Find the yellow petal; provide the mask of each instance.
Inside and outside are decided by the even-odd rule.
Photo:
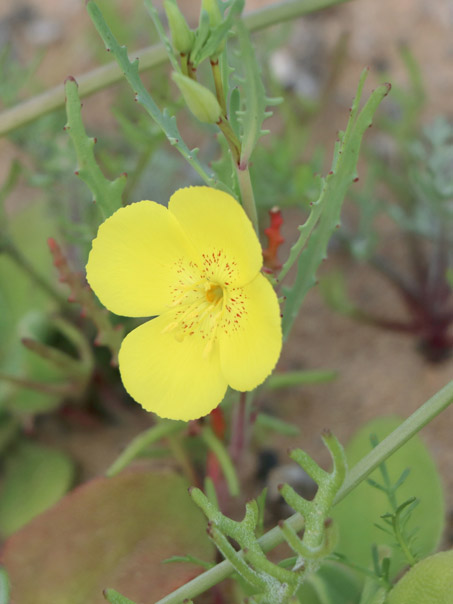
[[[123,341],[119,354],[119,366],[123,384],[131,396],[147,410],[156,413],[161,417],[188,421],[206,415],[220,403],[226,391],[227,383],[221,372],[218,349],[215,345],[209,355],[205,355],[206,343],[198,332],[180,339],[175,331],[165,331],[175,318],[175,312],[168,312],[161,316],[151,320],[132,331]]]
[[[194,253],[174,216],[164,207],[152,201],[143,201],[129,205],[117,211],[101,225],[89,256],[87,267],[87,278],[90,285],[104,306],[116,314],[135,317],[141,317],[159,314],[171,303],[170,287],[175,282],[178,263],[184,258],[193,257]]]
[[[275,366],[279,357],[282,345],[280,310],[276,294],[270,283],[263,275],[259,274],[251,283],[242,288],[230,292],[230,297],[234,298],[234,302],[226,307],[226,315],[223,321],[223,328],[218,330],[221,365],[223,373],[229,385],[236,390],[243,391],[252,390],[265,380]]]
[[[207,187],[196,186],[180,189],[174,193],[169,202],[169,210],[176,217],[193,245],[206,262],[203,268],[211,270],[210,278],[222,284],[240,286],[250,282],[258,273],[262,265],[262,254],[260,245],[251,223],[240,204],[230,195],[222,191]]]

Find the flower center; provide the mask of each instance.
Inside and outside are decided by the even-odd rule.
[[[206,290],[205,295],[208,302],[215,305],[222,300],[223,296],[223,290],[221,286],[213,283],[206,282],[205,285]]]
[[[227,333],[237,330],[245,314],[244,301],[244,294],[241,289],[231,287],[230,282],[223,277],[231,278],[233,262],[228,263],[219,252],[206,256],[205,261],[201,266],[189,261],[182,259],[177,262],[176,267],[177,278],[172,288],[172,318],[162,332],[172,332],[177,340],[181,341],[186,337],[193,336],[201,338],[205,343],[203,356],[209,355],[213,348],[218,336],[219,329]],[[214,267],[218,265],[223,269],[219,274],[215,274]]]

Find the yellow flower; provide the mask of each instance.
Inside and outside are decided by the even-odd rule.
[[[118,210],[101,225],[89,256],[87,267],[88,282],[102,303],[115,314],[133,317],[158,316],[135,329],[124,339],[119,354],[119,366],[123,383],[130,395],[146,409],[166,418],[188,420],[206,415],[222,401],[228,385],[239,391],[253,390],[269,375],[278,360],[282,342],[280,312],[276,294],[267,279],[261,274],[262,256],[260,245],[250,221],[237,201],[226,193],[206,187],[190,187],[178,190],[171,198],[168,209],[152,201],[142,201]]]

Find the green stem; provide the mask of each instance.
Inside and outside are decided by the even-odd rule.
[[[241,195],[241,199],[243,207],[251,222],[256,232],[258,232],[258,219],[254,195],[248,166],[242,169],[236,164],[236,171]]]
[[[350,470],[334,501],[334,505],[342,500],[348,494],[386,459],[453,402],[453,381],[451,381],[423,405]],[[223,561],[157,602],[156,604],[179,604],[186,598],[192,598],[202,593],[214,585],[222,581],[231,575],[234,569],[229,561]],[[258,541],[264,552],[269,551],[284,541],[283,535],[279,527],[275,527],[261,537]],[[295,514],[285,521],[296,532],[303,528],[304,524],[303,518],[299,514]]]
[[[231,151],[233,157],[234,163],[237,167],[240,161],[241,149],[241,144],[235,133],[226,118],[221,117],[217,124],[217,125],[224,135],[227,142]]]
[[[180,58],[181,70],[182,74],[188,77],[190,77],[189,72],[190,70],[188,61],[188,57],[187,53],[180,53]]]
[[[305,223],[298,228],[300,234],[295,244],[291,248],[289,256],[282,268],[278,276],[278,281],[281,282],[288,273],[291,268],[298,259],[299,256],[305,246],[319,219],[323,209],[323,205],[318,201],[312,205],[310,214]]]
[[[106,472],[107,476],[111,477],[117,474],[123,469],[147,447],[161,439],[176,433],[182,430],[186,426],[185,422],[171,421],[163,421],[155,426],[141,433],[133,439],[127,447],[109,468]]]
[[[26,337],[21,340],[23,345],[29,350],[33,352],[41,358],[45,359],[68,375],[73,376],[84,376],[86,372],[85,366],[78,360],[58,349],[47,345],[39,341]]]
[[[414,566],[416,564],[417,560],[413,555],[408,546],[404,537],[402,533],[398,515],[395,515],[392,522],[394,530],[395,536],[406,558],[410,565],[410,566]]]
[[[232,427],[231,440],[229,450],[231,457],[237,467],[245,447],[247,436],[246,434],[250,419],[250,415],[247,411],[247,392],[240,392],[238,400],[233,413]]]
[[[75,392],[74,386],[69,383],[64,383],[60,384],[41,382],[27,378],[17,377],[6,373],[0,372],[0,381],[4,381],[15,386],[55,396],[69,396]]]
[[[194,468],[182,442],[181,441],[180,434],[174,434],[172,433],[167,435],[170,450],[173,457],[180,466],[186,476],[187,479],[191,485],[195,485],[199,482]]]
[[[210,62],[215,86],[217,99],[219,103],[222,110],[223,117],[227,118],[227,111],[226,100],[224,91],[222,75],[219,63],[219,59],[218,57],[214,60],[212,58]]]
[[[236,472],[228,452],[221,441],[216,437],[212,430],[208,427],[204,427],[201,433],[201,437],[209,449],[213,451],[217,458],[222,469],[229,491],[232,496],[238,496],[240,491],[239,483]]]
[[[131,196],[131,195],[143,174],[148,165],[153,154],[155,150],[155,146],[154,143],[146,147],[140,155],[134,171],[128,175],[128,177],[124,191],[123,197],[126,204]]]
[[[47,91],[23,102],[0,113],[0,137],[46,114],[63,107],[65,102],[64,88],[61,84]],[[277,23],[287,21],[306,14],[345,2],[346,0],[288,0],[279,4],[266,7],[244,15],[244,22],[247,28],[251,31],[261,30]],[[79,93],[81,98],[88,96],[122,80],[123,76],[122,70],[115,61],[93,70],[76,78],[79,85]],[[168,59],[166,51],[162,44],[157,44],[131,53],[131,59],[138,58],[140,71],[146,71],[164,63]]]

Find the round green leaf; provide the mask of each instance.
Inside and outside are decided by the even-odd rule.
[[[410,470],[405,482],[398,488],[396,495],[398,505],[414,496],[420,501],[412,513],[407,525],[408,531],[416,530],[413,543],[419,558],[434,552],[439,543],[444,526],[445,508],[442,484],[434,460],[419,437],[415,436],[385,462],[392,483],[395,483],[406,469]],[[375,523],[385,526],[380,516],[393,510],[385,493],[364,481],[333,509],[332,517],[340,524],[340,539],[337,550],[346,556],[352,562],[365,567],[372,567],[371,548],[373,544],[388,546],[392,550],[391,575],[395,576],[407,563],[403,554],[395,545],[395,539],[375,526]],[[371,450],[370,435],[375,434],[380,442],[402,422],[399,418],[388,417],[375,420],[362,427],[345,449],[350,468]],[[369,476],[373,480],[382,484],[382,478],[379,468]]]
[[[439,553],[425,559],[418,563],[405,574],[390,593],[387,602],[391,604],[453,604],[453,551]]]
[[[58,501],[69,489],[73,480],[74,472],[73,462],[64,454],[56,450],[31,443],[22,441],[14,447],[4,461],[4,474],[0,490],[0,534],[7,537],[23,526],[34,517],[42,512]]]

